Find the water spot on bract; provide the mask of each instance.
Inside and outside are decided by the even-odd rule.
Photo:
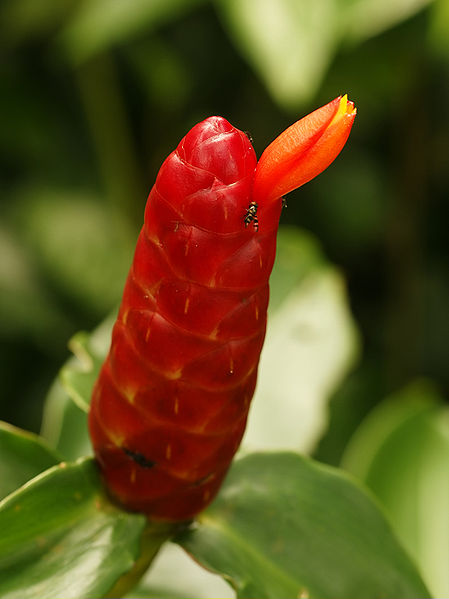
[[[168,444],[166,448],[165,455],[166,459],[169,460],[171,459],[172,452],[172,448],[171,444]]]

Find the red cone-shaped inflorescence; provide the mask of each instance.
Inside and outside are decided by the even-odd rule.
[[[176,521],[192,518],[212,500],[218,489],[242,438],[256,381],[259,358],[265,334],[269,276],[274,262],[277,230],[282,201],[270,194],[270,173],[264,170],[255,178],[257,160],[249,138],[220,117],[211,117],[193,127],[163,164],[147,201],[144,225],[140,234],[112,338],[111,348],[94,388],[89,419],[90,433],[97,459],[110,493],[125,507],[146,513],[151,519]],[[267,163],[277,181],[278,154]],[[338,112],[342,99],[326,116],[330,126]],[[258,198],[252,193],[255,183],[260,189]]]

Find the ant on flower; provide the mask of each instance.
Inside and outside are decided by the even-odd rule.
[[[253,221],[253,225],[256,232],[258,231],[258,226],[259,226],[257,214],[258,205],[255,201],[251,201],[246,211],[246,213],[244,219],[245,227],[247,227]]]
[[[246,208],[246,213],[244,218],[245,228],[253,221],[253,226],[256,232],[258,231],[259,225],[257,213],[258,205],[255,201],[251,201],[247,209]],[[282,197],[282,208],[287,208],[287,202],[285,197]]]

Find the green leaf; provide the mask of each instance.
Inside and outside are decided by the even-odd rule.
[[[37,344],[42,344],[42,339],[45,338],[46,347],[57,344],[59,340],[66,338],[70,330],[70,322],[55,303],[54,299],[45,289],[35,272],[32,258],[25,249],[19,237],[15,235],[1,224],[0,229],[0,254],[3,258],[0,262],[0,325],[4,336],[32,335]],[[55,331],[52,335],[48,335],[48,330]]]
[[[2,39],[8,42],[16,43],[38,35],[46,34],[50,31],[58,26],[67,16],[75,3],[76,0],[58,0],[58,3],[51,0],[39,0],[38,4],[35,0],[6,0],[4,3],[0,13],[0,18]]]
[[[195,88],[194,79],[190,70],[186,68],[183,52],[178,50],[171,40],[165,39],[163,35],[153,35],[129,45],[123,53],[125,59],[130,69],[132,76],[136,78],[147,97],[144,101],[151,102],[155,112],[166,115],[165,118],[170,120],[170,115],[176,116],[184,111],[185,107],[192,98]],[[152,68],[147,68],[150,63]]]
[[[81,4],[62,36],[62,40],[69,53],[75,62],[82,62],[94,54],[104,50],[113,45],[119,43],[167,22],[177,19],[186,12],[201,4],[205,0],[115,0],[111,4],[110,0],[87,0]]]
[[[115,314],[105,319],[92,333],[80,332],[73,337],[69,344],[75,355],[67,361],[61,370],[59,378],[53,385],[46,399],[41,434],[52,446],[56,447],[66,459],[74,459],[91,453],[91,448],[87,426],[87,415],[93,385],[98,375],[99,370],[109,348],[112,326],[115,318]]]
[[[64,366],[61,371],[61,383],[71,398],[79,408],[83,410],[87,413],[89,411],[90,395],[102,363],[102,358],[97,356],[91,347],[90,342],[91,337],[88,333],[81,331],[72,338],[69,343],[69,347],[77,358],[76,362],[71,361],[68,365]]]
[[[45,442],[41,437],[0,421],[0,499],[2,499],[32,478],[59,462],[60,458]]]
[[[273,274],[270,280],[271,293],[267,332],[259,369],[258,383],[243,444],[245,449],[254,450],[274,449],[311,451],[320,437],[327,423],[327,404],[332,394],[339,386],[357,357],[359,346],[357,330],[350,311],[344,281],[341,275],[326,262],[313,238],[295,228],[281,229],[278,238],[278,249]]]
[[[346,449],[342,461],[343,467],[369,484],[376,479],[378,471],[382,479],[385,474],[382,467],[377,471],[376,462],[383,449],[397,433],[400,428],[407,425],[409,419],[413,422],[416,418],[420,419],[424,413],[433,413],[441,401],[430,384],[424,381],[419,381],[409,386],[405,389],[382,402],[368,415],[356,431]]]
[[[383,504],[397,533],[404,545],[415,558],[429,586],[436,597],[449,597],[449,519],[448,515],[449,495],[449,412],[442,399],[428,382],[418,381],[381,403],[362,423],[349,444],[343,459],[343,465],[363,480],[374,492]]]
[[[88,433],[87,416],[86,412],[78,407],[64,389],[58,378],[51,387],[45,401],[43,417],[41,429],[41,434],[51,446],[56,448],[61,455],[67,460],[75,460],[80,457],[92,454],[92,449]]]
[[[437,0],[434,5],[431,15],[430,30],[430,40],[432,45],[436,52],[447,60],[449,53],[449,38],[447,34],[449,21],[449,0]]]
[[[265,0],[261,2],[257,0],[220,0],[217,4],[225,26],[238,48],[262,79],[273,98],[283,107],[290,110],[296,110],[298,106],[312,98],[319,86],[335,51],[338,31],[338,19],[337,4],[335,0]]]
[[[174,595],[165,589],[161,589],[145,586],[140,586],[133,590],[131,594],[126,595],[126,599],[147,599],[151,598],[164,599],[179,599],[180,595]],[[190,598],[183,593],[183,599],[190,599]],[[200,599],[198,596],[194,599]]]
[[[277,238],[276,259],[270,279],[270,293],[269,312],[273,315],[282,305],[289,293],[293,291],[311,275],[328,266],[328,264],[317,239],[311,234],[304,230],[291,226],[280,226]]]
[[[76,192],[64,189],[32,187],[17,194],[15,206],[11,211],[23,244],[33,255],[40,268],[52,286],[73,302],[99,316],[105,314],[114,307],[119,300],[132,256],[132,247],[134,243],[123,219],[119,221],[112,210],[107,210],[98,198],[87,192]]]
[[[318,464],[291,453],[255,454],[235,462],[217,498],[199,518],[196,525],[176,539],[203,566],[226,577],[235,588],[239,598],[274,599],[300,597],[315,599],[352,599],[395,598],[420,599],[430,596],[416,569],[399,544],[382,514],[370,498],[346,476],[338,470]]]
[[[109,350],[112,326],[115,319],[115,314],[110,316],[102,322],[92,334],[84,332],[77,333],[70,341],[69,346],[76,358],[71,360],[61,369],[61,381],[63,386],[73,401],[83,410],[88,413],[92,388],[108,350]]]
[[[144,516],[127,513],[113,506],[104,496],[96,468],[92,460],[85,459],[74,463],[63,463],[43,473],[0,503],[0,572],[0,596],[4,599],[34,599],[41,597],[47,599],[78,599],[86,597],[102,597],[116,582],[124,574],[131,570],[139,556],[141,542],[146,520]]]
[[[347,38],[355,41],[360,42],[367,38],[377,35],[409,18],[433,2],[433,0],[401,0],[400,2],[388,0],[354,0],[348,3],[347,0],[341,0],[347,23]]]

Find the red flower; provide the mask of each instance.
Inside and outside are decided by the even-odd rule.
[[[326,105],[316,110],[295,123],[286,130],[273,141],[263,153],[257,165],[254,183],[254,195],[260,203],[273,201],[313,179],[332,163],[342,149],[349,135],[356,113],[353,102],[347,100],[347,95],[336,98]]]
[[[280,197],[317,175],[329,165],[343,147],[355,116],[355,108],[345,97],[337,99],[291,126],[266,149],[258,164],[249,138],[220,117],[211,117],[193,127],[161,167],[145,209],[145,223],[140,234],[112,338],[111,348],[93,390],[89,419],[90,435],[109,492],[126,507],[146,513],[150,518],[175,521],[189,519],[204,508],[216,494],[242,438],[256,381],[258,362],[265,334],[269,276],[274,262],[278,222],[282,204]]]

